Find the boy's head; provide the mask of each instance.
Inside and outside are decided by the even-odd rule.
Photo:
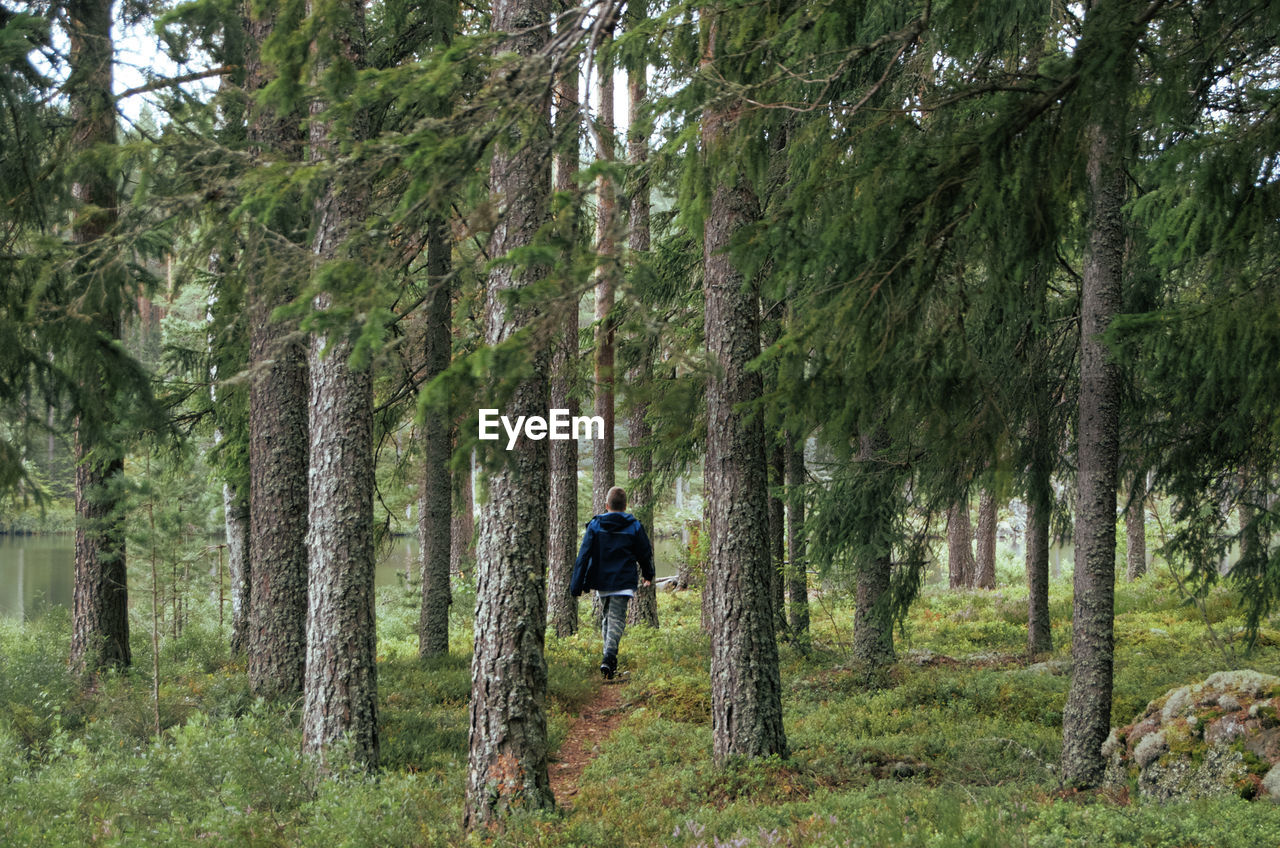
[[[608,511],[615,512],[621,512],[626,510],[627,503],[625,491],[622,488],[615,486],[608,491],[606,498],[606,507]]]

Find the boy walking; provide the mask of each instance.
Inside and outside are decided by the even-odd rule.
[[[655,577],[651,545],[642,523],[626,510],[626,495],[623,489],[614,486],[606,496],[606,512],[595,516],[588,523],[571,578],[570,592],[576,598],[591,588],[596,590],[602,605],[603,656],[600,671],[607,681],[616,674],[618,647],[625,628],[627,605],[641,583],[637,565],[643,577],[643,585],[647,587]]]

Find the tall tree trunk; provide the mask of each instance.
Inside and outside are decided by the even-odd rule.
[[[550,499],[548,614],[557,637],[565,638],[578,630],[578,600],[569,593],[569,586],[580,535],[578,520],[578,445],[576,438],[550,442]],[[577,195],[578,191],[574,178],[579,168],[581,128],[581,106],[579,102],[579,65],[570,61],[559,73],[556,80],[556,134],[559,145],[555,157],[555,192]],[[561,322],[552,344],[550,409],[568,409],[571,416],[579,415],[579,402],[574,383],[579,355],[578,303],[576,295],[564,304]],[[575,211],[569,238],[576,249],[579,237],[578,216]],[[560,8],[564,10],[569,0],[560,0]]]
[[[896,660],[893,639],[893,619],[891,597],[892,559],[890,549],[872,553],[859,563],[856,580],[854,659],[868,677],[876,677]],[[863,434],[860,438],[859,473],[872,474],[880,459],[879,454],[883,449],[885,438],[881,432],[873,435]],[[872,541],[881,535],[872,528],[862,528],[863,537]]]
[[[707,431],[704,483],[710,517],[710,541],[707,566],[710,607],[713,751],[717,764],[734,755],[757,757],[788,754],[782,719],[777,648],[772,613],[772,588],[768,533],[768,482],[763,424],[758,414],[743,411],[743,406],[757,402],[762,394],[762,376],[748,365],[760,354],[760,320],[758,299],[730,258],[729,247],[734,234],[757,215],[758,202],[725,148],[741,104],[721,104],[704,110],[701,136],[706,157],[719,168],[710,190],[710,205],[704,226],[704,327],[708,357],[712,368],[706,387]],[[713,16],[706,19],[708,63],[716,57],[719,20]]]
[[[775,631],[781,633],[787,632],[787,620],[785,602],[786,535],[785,528],[785,506],[780,491],[785,484],[785,443],[779,438],[768,451],[769,497],[769,541],[771,565],[770,570],[770,589]]]
[[[1121,373],[1101,340],[1119,307],[1125,237],[1122,214],[1125,192],[1122,110],[1116,105],[1087,129],[1088,148],[1087,183],[1090,195],[1087,211],[1087,238],[1082,281],[1078,453],[1078,475],[1071,680],[1063,715],[1063,780],[1070,786],[1095,786],[1102,780],[1105,762],[1100,749],[1109,731],[1112,698],[1116,504]],[[1128,88],[1122,85],[1118,94],[1109,95],[1110,103],[1122,103]],[[1089,10],[1094,14],[1103,4],[1099,3]]]
[[[70,667],[78,673],[92,673],[105,668],[124,668],[130,664],[125,533],[118,485],[124,472],[123,449],[113,442],[110,403],[101,393],[102,376],[91,359],[81,383],[81,408],[75,419],[75,566]],[[72,0],[65,6],[70,48],[70,76],[66,85],[71,113],[73,151],[77,158],[72,193],[80,209],[71,236],[81,255],[76,267],[76,275],[109,275],[118,264],[106,256],[89,256],[116,222],[118,201],[115,176],[106,164],[112,160],[94,148],[116,145],[116,126],[113,93],[113,46],[111,36],[112,0]],[[111,283],[87,285],[86,310],[96,329],[107,338],[120,339],[124,298],[109,290]]]
[[[627,143],[628,161],[633,170],[628,200],[629,214],[628,247],[632,264],[647,261],[650,248],[650,184],[647,170],[649,126],[644,114],[647,86],[645,62],[628,67],[629,118]],[[642,480],[652,472],[652,456],[646,443],[652,433],[646,418],[647,404],[635,403],[628,421],[630,455],[628,462],[628,473],[632,488],[630,499],[633,513],[637,515],[652,537],[654,531],[654,516],[652,484]],[[628,623],[659,627],[656,585],[638,588],[636,599],[628,608]],[[640,364],[628,374],[628,386],[646,388],[653,378],[653,345],[645,338]],[[637,25],[644,17],[644,4],[632,0],[628,4],[628,28]]]
[[[786,459],[787,507],[788,515],[788,555],[787,582],[790,632],[797,644],[803,647],[808,645],[810,640],[807,575],[807,561],[804,522],[805,505],[803,488],[806,481],[803,441],[788,436]]]
[[[1146,498],[1145,471],[1135,474],[1130,494],[1130,500],[1125,512],[1127,580],[1132,581],[1144,575],[1146,571],[1145,504]]]
[[[631,453],[628,462],[628,474],[630,481],[629,507],[652,536],[654,528],[653,521],[654,514],[652,484],[643,479],[652,471],[652,458],[645,444],[650,435],[650,428],[645,418],[647,404],[635,404],[632,409],[628,422]],[[641,624],[655,628],[659,626],[656,592],[656,585],[638,587],[634,602],[628,606],[628,624]],[[646,361],[628,374],[628,384],[632,386],[643,386],[651,380],[651,370],[646,357]]]
[[[521,438],[489,480],[489,496],[481,512],[477,565],[477,597],[470,714],[469,760],[464,823],[471,829],[517,809],[544,809],[555,805],[549,786],[545,706],[547,677],[543,648],[545,631],[549,470],[547,441]],[[490,168],[490,186],[503,215],[491,238],[491,255],[500,256],[531,243],[544,218],[550,186],[549,102],[537,103],[536,119],[517,150],[502,146],[495,150]],[[508,34],[499,49],[524,56],[524,72],[535,78],[541,67],[537,57],[548,38],[549,0],[498,0],[493,5],[492,30]],[[540,269],[497,265],[488,273],[484,341],[495,346],[535,319],[531,311],[505,307],[505,293],[531,285],[543,275]],[[532,367],[508,403],[509,415],[543,415],[549,399],[549,348],[541,343],[530,352]]]
[[[469,570],[473,567],[475,552],[474,536],[475,532],[472,467],[469,461],[464,471],[453,475],[454,504],[451,523],[450,546],[450,573],[470,577]]]
[[[604,420],[604,437],[595,441],[593,449],[593,488],[591,510],[596,513],[605,512],[607,492],[615,485],[615,404],[614,377],[615,353],[615,327],[612,315],[619,266],[617,252],[617,208],[616,191],[611,178],[602,174],[598,180],[596,250],[600,264],[597,274],[595,306],[594,414]],[[600,159],[606,161],[614,160],[614,85],[612,64],[598,62],[600,104],[596,125]],[[613,22],[607,22],[603,29],[605,42],[612,39]]]
[[[251,602],[250,555],[250,536],[249,513],[247,500],[229,484],[223,483],[224,519],[227,547],[229,586],[231,605],[231,627],[230,646],[233,654],[243,654],[247,649],[249,630],[249,614]]]
[[[311,379],[309,522],[308,531],[309,576],[302,750],[324,757],[332,744],[345,739],[352,760],[371,772],[378,767],[377,685],[374,583],[373,495],[374,483],[372,374],[370,368],[353,369],[349,362],[353,348],[350,330],[341,328],[312,335],[309,359]],[[316,204],[313,252],[318,262],[345,261],[354,269],[362,266],[362,259],[342,243],[365,216],[369,194],[361,176],[332,178]],[[360,0],[352,0],[327,10],[334,57],[360,69],[364,58],[364,6]],[[312,163],[334,162],[338,150],[323,114],[329,104],[319,99],[312,102],[310,132]],[[367,136],[367,117],[357,112],[348,131],[356,143]],[[334,303],[330,292],[322,292],[314,299],[317,310],[326,310]],[[319,58],[315,72],[318,77],[329,57]],[[441,438],[447,448],[447,432]]]
[[[972,527],[969,511],[969,503],[967,497],[954,503],[948,511],[947,530],[949,583],[951,589],[972,587],[976,569],[972,547]]]
[[[449,649],[449,608],[452,602],[450,583],[452,485],[449,464],[452,444],[450,416],[438,412],[430,412],[421,427],[424,462],[419,503],[419,529],[422,564],[422,591],[419,625],[419,656],[429,657],[447,654]],[[450,282],[451,248],[446,221],[441,219],[428,222],[427,271],[432,290],[428,298],[424,334],[424,379],[430,379],[448,369],[451,359],[451,302],[452,286]]]
[[[1048,602],[1050,539],[1050,523],[1053,494],[1051,486],[1051,454],[1043,412],[1035,409],[1029,433],[1032,457],[1027,479],[1026,552],[1026,570],[1028,589],[1028,657],[1033,659],[1053,651]]]
[[[990,488],[983,488],[980,495],[978,524],[976,541],[977,545],[976,568],[974,582],[975,588],[986,589],[995,589],[995,574],[996,543],[997,527],[997,504]]]
[[[244,260],[250,308],[250,490],[249,497],[251,601],[249,607],[248,669],[252,692],[262,696],[292,698],[302,692],[306,658],[308,474],[308,419],[309,389],[305,347],[295,321],[272,321],[273,310],[292,301],[297,293],[296,271],[276,258],[280,251],[270,240],[275,232],[296,239],[300,222],[284,215],[247,233]],[[298,115],[278,115],[271,106],[251,106],[248,133],[251,155],[256,158],[294,160],[300,156],[301,136]],[[252,99],[270,80],[273,71],[264,65],[259,49],[277,27],[293,30],[299,23],[294,14],[278,21],[276,9],[246,4],[246,92]]]

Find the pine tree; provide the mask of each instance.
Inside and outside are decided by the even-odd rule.
[[[740,104],[722,97],[704,109],[701,128],[704,156],[720,165],[714,174],[704,228],[704,317],[707,354],[713,370],[706,383],[707,431],[704,483],[709,513],[708,587],[711,646],[713,753],[718,764],[737,754],[755,757],[788,754],[782,722],[780,682],[773,616],[771,569],[768,533],[768,483],[763,422],[758,414],[742,409],[762,396],[761,374],[747,366],[760,353],[759,297],[735,265],[729,248],[736,233],[759,215],[756,195],[735,166],[724,163]],[[730,19],[710,15],[704,22],[708,63],[725,51]]]
[[[81,396],[75,427],[75,506],[76,518],[74,603],[70,666],[80,673],[130,665],[126,555],[120,487],[124,471],[124,452],[110,432],[112,401],[98,394],[112,382],[100,370],[101,360],[89,359],[82,361]],[[66,6],[70,54],[70,77],[67,82],[73,150],[78,159],[71,191],[79,207],[71,238],[80,253],[74,270],[86,294],[84,311],[103,345],[121,339],[124,299],[120,295],[120,263],[112,256],[109,235],[117,220],[119,199],[108,150],[116,145],[111,0],[75,0]]]
[[[1101,781],[1105,765],[1100,749],[1109,731],[1112,696],[1116,486],[1119,449],[1120,368],[1108,353],[1102,337],[1119,308],[1125,236],[1122,208],[1125,200],[1124,158],[1126,129],[1120,107],[1115,104],[1086,126],[1088,201],[1086,217],[1087,240],[1082,281],[1077,501],[1071,680],[1063,715],[1063,780],[1074,786],[1095,786]],[[1125,5],[1100,2],[1091,5],[1086,20],[1086,36],[1097,33],[1129,11]],[[1124,103],[1130,70],[1127,51],[1120,53],[1120,65],[1107,63],[1112,104]],[[1135,31],[1125,41],[1137,41]]]
[[[303,750],[326,758],[329,747],[342,740],[351,759],[370,772],[379,765],[373,527],[374,466],[373,445],[373,382],[370,366],[353,363],[353,330],[337,322],[312,332],[308,360],[310,374],[308,558],[305,677],[303,715]],[[369,207],[369,190],[363,176],[337,172],[316,201],[313,252],[318,264],[314,307],[322,313],[336,304],[335,288],[348,286],[367,272],[367,261],[351,243]],[[328,92],[341,92],[350,76],[365,63],[364,3],[359,0],[344,0],[310,10],[320,26],[313,77]],[[332,101],[319,96],[311,103],[310,158],[313,164],[333,163],[339,153],[333,118],[326,114],[339,95],[331,94]],[[343,135],[356,143],[369,135],[369,116],[357,108],[345,125]],[[447,557],[448,542],[437,552]]]
[[[291,303],[299,291],[290,254],[301,236],[296,197],[274,206],[275,212],[267,221],[249,227],[241,264],[246,274],[250,315],[249,406],[250,489],[249,498],[251,599],[248,650],[250,684],[254,693],[270,697],[293,698],[302,692],[306,659],[308,475],[309,450],[307,353],[295,319],[281,319],[272,313]],[[278,74],[262,53],[264,46],[299,26],[296,6],[264,7],[250,3],[245,19],[247,51],[245,79],[246,93],[254,99]],[[248,138],[251,156],[262,161],[287,164],[300,161],[302,142],[299,115],[261,102],[250,107]]]
[[[488,481],[488,497],[481,510],[477,559],[477,598],[473,660],[465,826],[473,829],[503,816],[515,808],[534,810],[552,807],[547,760],[545,632],[548,511],[545,498],[549,483],[547,440],[521,439]],[[531,243],[545,219],[550,186],[549,102],[546,93],[545,61],[536,57],[548,39],[549,0],[500,0],[493,5],[492,30],[504,38],[498,50],[516,53],[521,63],[509,79],[529,99],[519,138],[504,137],[495,150],[490,167],[490,190],[498,202],[501,219],[490,240],[490,255],[500,258]],[[497,347],[528,327],[535,317],[529,309],[506,301],[542,278],[544,270],[507,261],[492,266],[486,285],[485,343]],[[527,368],[505,408],[510,415],[544,415],[548,400],[549,342],[541,335],[526,354]]]
[[[568,593],[579,540],[578,507],[578,443],[573,438],[551,442],[550,453],[548,616],[557,637],[565,638],[578,630],[578,601]],[[555,81],[556,117],[555,192],[578,200],[579,194],[574,178],[579,168],[582,111],[578,93],[580,72],[577,61],[565,61]],[[569,410],[570,416],[578,416],[580,408],[575,384],[579,360],[579,334],[577,296],[562,309],[561,323],[552,344],[550,408]],[[576,201],[572,206],[568,240],[572,249],[580,237]],[[563,12],[568,7],[565,0],[559,5]]]
[[[452,602],[450,575],[453,488],[449,466],[452,443],[448,416],[430,411],[421,424],[421,443],[424,458],[419,503],[419,529],[422,564],[422,593],[419,624],[419,656],[426,657],[448,654],[449,648],[449,608]],[[430,379],[444,372],[450,364],[452,346],[450,260],[451,246],[446,222],[437,219],[428,222],[427,267],[430,289],[427,300],[424,333],[424,379]]]

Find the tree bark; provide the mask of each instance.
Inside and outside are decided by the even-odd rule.
[[[452,481],[449,466],[452,445],[450,415],[431,411],[422,423],[421,435],[424,460],[419,501],[419,532],[422,563],[422,590],[419,625],[419,655],[423,658],[448,654],[449,648],[449,608],[452,602],[450,582]],[[428,222],[427,269],[431,292],[427,300],[424,334],[424,379],[429,380],[448,369],[452,353],[450,260],[451,249],[446,221],[441,219]]]
[[[883,550],[872,554],[859,564],[856,581],[854,659],[868,678],[874,677],[894,663],[896,657],[893,641],[893,623],[891,591],[892,565],[891,550]],[[877,462],[885,440],[882,433],[860,435],[859,473],[869,474]],[[864,530],[870,539],[877,535]]]
[[[628,162],[633,170],[628,202],[629,212],[628,247],[632,264],[647,260],[650,246],[650,185],[646,167],[648,156],[648,125],[643,112],[647,91],[646,68],[643,62],[628,68],[629,117],[627,144]],[[643,479],[652,472],[652,456],[646,443],[652,433],[646,418],[647,404],[634,403],[628,422],[630,455],[628,461],[632,510],[653,538],[655,529],[652,484]],[[656,585],[638,588],[635,602],[628,607],[628,624],[642,624],[656,628],[659,624]],[[641,340],[642,354],[640,363],[628,376],[628,386],[646,388],[653,378],[653,346],[647,338]],[[638,23],[644,13],[631,1],[628,5],[628,27]]]
[[[737,119],[740,102],[709,107],[703,113],[702,136],[705,155],[720,168],[710,189],[710,206],[704,224],[704,327],[708,357],[712,370],[706,386],[707,432],[704,483],[708,503],[710,538],[707,572],[711,650],[713,753],[718,765],[735,755],[758,757],[788,754],[782,719],[779,667],[772,611],[765,439],[761,417],[742,408],[759,400],[763,389],[760,373],[748,366],[760,354],[760,320],[758,298],[731,260],[729,248],[733,235],[757,214],[757,201],[736,164],[728,164],[727,137]],[[716,56],[719,20],[713,16],[706,19],[708,64]]]
[[[233,654],[243,654],[247,648],[249,632],[249,614],[251,607],[251,577],[249,559],[250,537],[249,512],[247,501],[229,484],[224,483],[224,522],[227,544],[229,587],[231,606],[231,629],[230,646]]]
[[[787,633],[787,619],[785,603],[786,536],[785,523],[785,506],[782,496],[778,493],[785,484],[785,444],[779,438],[768,452],[769,493],[769,542],[771,563],[770,574],[771,598],[775,631],[779,633]]]
[[[307,541],[309,572],[303,724],[303,751],[325,758],[329,747],[344,739],[352,760],[369,771],[377,770],[379,758],[374,580],[373,497],[374,482],[372,369],[353,370],[349,361],[353,348],[350,331],[340,328],[312,336],[309,358],[311,376],[309,517]],[[361,177],[331,179],[316,204],[313,252],[318,262],[341,261],[360,268],[362,259],[342,243],[366,214],[369,193]],[[332,49],[355,69],[363,65],[364,5],[358,0],[352,0],[330,11]],[[310,143],[312,163],[332,162],[338,153],[323,113],[329,104],[318,98],[311,105]],[[367,136],[367,117],[357,112],[348,131],[357,143]],[[317,310],[328,310],[334,300],[329,292],[322,292],[314,299]]]
[[[787,583],[789,607],[789,624],[792,637],[801,646],[807,646],[810,640],[807,576],[807,561],[804,522],[805,507],[803,487],[806,481],[803,441],[789,436],[786,457],[787,507],[788,513],[788,562]]]
[[[574,439],[552,441],[550,448],[550,502],[548,614],[557,638],[564,638],[578,631],[578,599],[568,592],[580,536],[578,517],[578,442]],[[579,194],[574,177],[579,168],[581,127],[581,106],[579,102],[579,68],[577,62],[571,62],[558,74],[556,82],[556,134],[560,147],[555,156],[555,192]],[[579,415],[579,403],[574,383],[579,355],[578,299],[576,290],[574,296],[565,303],[560,326],[552,343],[550,405],[551,409],[568,409],[571,416]],[[569,237],[576,248],[579,238],[578,217],[575,212]]]
[[[309,391],[305,344],[294,321],[272,321],[272,311],[291,302],[297,293],[296,271],[276,258],[278,251],[269,242],[271,231],[296,239],[299,222],[283,217],[248,232],[243,260],[250,304],[250,490],[249,497],[251,601],[249,605],[248,664],[251,691],[265,697],[293,698],[302,692],[306,658],[308,474],[308,415]],[[248,133],[251,157],[293,160],[299,156],[301,137],[297,115],[279,115],[269,106],[251,106]],[[264,8],[259,16],[253,3],[246,6],[246,92],[251,99],[268,83],[273,72],[263,64],[259,49],[277,27],[293,28],[296,18],[277,21],[275,10]]]
[[[997,520],[997,504],[993,494],[989,488],[985,488],[981,491],[979,505],[979,516],[976,541],[977,545],[976,568],[974,582],[975,588],[986,589],[995,589],[995,571]]]
[[[1122,209],[1126,189],[1122,155],[1123,129],[1119,109],[1112,109],[1105,118],[1088,127],[1087,183],[1090,196],[1087,211],[1087,239],[1082,280],[1078,455],[1078,486],[1073,611],[1072,674],[1063,716],[1063,779],[1069,786],[1094,787],[1102,780],[1105,762],[1100,749],[1109,732],[1112,695],[1116,504],[1121,369],[1110,358],[1102,337],[1120,306],[1124,240]]]
[[[1146,499],[1145,472],[1139,472],[1134,478],[1130,494],[1130,501],[1125,511],[1127,580],[1132,581],[1146,574],[1145,503]]]
[[[607,492],[615,485],[615,404],[614,377],[615,353],[615,328],[612,316],[619,264],[617,253],[617,204],[615,188],[611,178],[602,174],[598,180],[596,251],[600,265],[597,271],[595,306],[594,414],[604,420],[604,437],[595,441],[593,448],[593,485],[591,510],[596,513],[605,512]],[[600,159],[606,161],[614,160],[614,86],[612,66],[605,63],[596,63],[600,79],[599,90],[600,102],[597,120]],[[603,29],[603,41],[613,40],[613,24],[608,22]]]
[[[474,567],[475,547],[474,541],[475,531],[472,469],[469,461],[464,471],[453,475],[454,503],[451,522],[450,545],[450,567],[451,573],[470,578],[470,570]]]
[[[547,673],[544,656],[548,535],[548,441],[521,439],[490,478],[489,495],[481,513],[477,563],[477,594],[470,716],[469,756],[464,825],[473,829],[517,809],[534,810],[555,806],[549,786],[545,706]],[[543,221],[550,187],[549,102],[537,104],[534,121],[520,148],[497,147],[490,168],[490,189],[498,200],[501,216],[491,238],[490,255],[500,256],[531,243]],[[508,34],[499,50],[519,53],[528,74],[548,36],[549,0],[499,0],[493,4],[492,30]],[[497,345],[536,318],[530,311],[505,307],[503,293],[535,283],[543,275],[541,269],[500,264],[491,269],[486,286],[485,342]],[[509,415],[543,415],[549,399],[549,346],[544,340],[530,351],[532,367],[509,401]]]
[[[1048,603],[1050,530],[1052,499],[1050,456],[1047,429],[1044,425],[1043,413],[1035,410],[1029,435],[1032,459],[1027,481],[1026,552],[1026,571],[1028,587],[1028,657],[1034,659],[1053,650]]]
[[[118,486],[124,472],[123,450],[112,441],[110,403],[102,393],[99,366],[91,359],[81,380],[81,408],[75,419],[75,567],[73,597],[73,626],[69,665],[76,673],[93,673],[106,668],[126,668],[130,663],[125,531]],[[73,155],[77,156],[71,193],[81,210],[73,227],[72,240],[81,255],[75,268],[77,276],[108,275],[115,264],[108,256],[89,257],[116,222],[118,201],[115,177],[96,148],[116,145],[115,105],[113,98],[113,46],[111,36],[111,0],[72,0],[65,6],[70,49],[70,76],[66,86],[71,114]],[[123,302],[100,281],[88,284],[84,307],[95,328],[106,338],[120,339]]]
[[[969,513],[969,503],[967,497],[954,503],[948,511],[947,531],[949,580],[950,588],[971,588],[976,570],[972,547],[972,526]]]

